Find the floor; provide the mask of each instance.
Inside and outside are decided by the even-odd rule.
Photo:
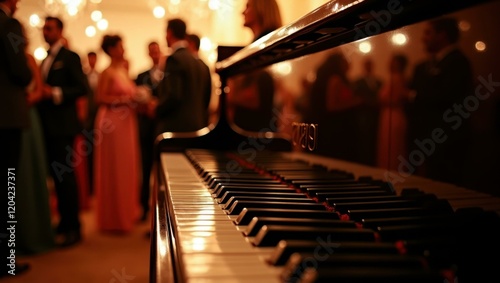
[[[147,283],[149,279],[149,252],[150,242],[146,235],[150,227],[149,220],[143,223],[138,223],[137,227],[128,235],[116,235],[102,234],[96,230],[95,217],[91,200],[90,208],[82,212],[81,217],[83,225],[83,241],[75,246],[64,249],[55,249],[46,253],[27,257],[18,257],[19,262],[28,262],[31,267],[29,271],[18,275],[0,279],[0,282],[26,282],[43,283],[47,282],[78,283],[91,283],[95,282],[112,283]]]

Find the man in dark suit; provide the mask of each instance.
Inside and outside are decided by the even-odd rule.
[[[166,62],[164,77],[159,86],[159,101],[155,111],[157,119],[157,133],[170,132],[186,132],[199,130],[205,126],[206,116],[203,94],[203,85],[199,83],[204,77],[204,70],[195,57],[194,58],[187,48],[188,44],[186,40],[186,23],[180,19],[173,19],[168,21],[166,36],[167,42],[172,51]]]
[[[199,57],[199,50],[201,41],[199,36],[195,34],[187,34],[188,47],[191,52],[195,58],[197,58],[200,64],[204,70],[203,76],[203,80],[199,83],[203,85],[204,94],[203,92],[204,104],[206,113],[204,114],[206,118],[205,125],[209,125],[209,108],[212,92],[212,84],[211,73],[210,69],[206,63]]]
[[[139,111],[138,115],[139,137],[141,149],[142,167],[142,183],[140,199],[143,212],[141,219],[141,221],[146,221],[150,208],[149,204],[150,190],[150,174],[153,162],[153,149],[155,137],[155,120],[145,111]],[[152,67],[138,75],[135,81],[136,85],[141,86],[147,86],[151,91],[152,96],[158,98],[158,85],[162,78],[163,72],[160,68],[160,62],[162,56],[158,42],[150,42],[148,45],[148,54],[152,61]]]
[[[12,17],[17,9],[17,4],[18,0],[0,0],[0,110],[0,169],[9,183],[7,189],[9,199],[5,199],[5,204],[13,196],[15,196],[15,183],[20,155],[20,150],[23,129],[29,127],[28,109],[25,89],[32,79],[32,74],[29,68],[25,54],[26,43],[20,22]],[[5,224],[5,228],[0,231],[0,241],[2,254],[4,257],[2,263],[3,267],[0,272],[0,277],[9,275],[9,270],[16,275],[30,268],[28,264],[15,263],[15,255],[13,253],[14,263],[8,258],[11,256],[9,242],[9,237],[11,230],[7,230],[11,224]]]
[[[51,175],[53,179],[57,196],[57,203],[60,220],[56,231],[58,235],[57,242],[62,247],[70,246],[77,243],[81,240],[78,195],[77,186],[74,172],[74,168],[81,159],[73,149],[74,142],[76,135],[82,131],[83,127],[77,118],[76,99],[90,92],[87,80],[82,68],[80,57],[74,52],[64,47],[63,34],[63,22],[57,17],[47,17],[43,28],[43,37],[50,47],[47,57],[41,64],[42,76],[44,80],[43,93],[44,99],[37,105],[45,135],[45,142]]]
[[[409,86],[415,91],[415,98],[409,109],[408,117],[409,127],[409,143],[410,155],[418,151],[425,154],[425,163],[420,167],[424,169],[421,173],[433,179],[459,185],[463,184],[460,179],[463,175],[465,150],[469,144],[470,128],[468,121],[464,120],[456,121],[448,110],[453,109],[455,105],[462,105],[465,98],[474,94],[474,81],[472,68],[468,59],[458,47],[460,33],[456,19],[452,18],[439,18],[428,23],[424,33],[423,40],[426,50],[431,58],[419,64],[415,67],[412,81]],[[414,164],[417,168],[419,164]]]

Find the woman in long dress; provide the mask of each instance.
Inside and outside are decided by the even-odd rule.
[[[137,89],[134,83],[129,77],[124,56],[124,50],[121,37],[117,35],[105,35],[101,46],[103,50],[111,59],[110,65],[100,74],[96,96],[96,102],[99,106],[95,123],[94,185],[96,196],[97,225],[99,230],[105,232],[121,232],[125,233],[131,231],[138,219],[140,211],[139,200],[140,163],[136,110],[138,105],[136,93]]]
[[[54,236],[51,223],[51,212],[49,203],[49,191],[47,186],[48,166],[45,150],[43,134],[38,113],[36,109],[33,105],[42,98],[42,91],[43,81],[38,67],[35,60],[31,54],[26,54],[31,71],[33,75],[33,79],[27,89],[27,97],[29,108],[30,128],[24,130],[22,134],[21,154],[19,166],[19,174],[16,179],[17,183],[16,198],[16,214],[18,219],[16,237],[16,251],[20,254],[27,255],[31,255],[49,251],[55,247]]]
[[[410,92],[407,79],[405,75],[405,71],[408,61],[405,55],[393,55],[389,65],[390,73],[390,78],[389,83],[383,86],[379,94],[380,111],[378,149],[378,166],[390,170],[398,170],[398,166],[401,161],[397,158],[400,156],[406,157],[407,153],[406,143],[407,125],[407,119],[404,108],[410,97]]]

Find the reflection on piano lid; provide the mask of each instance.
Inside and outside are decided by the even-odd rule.
[[[226,81],[229,77],[287,60],[329,49],[367,37],[490,1],[459,0],[455,1],[405,0],[330,1],[293,23],[275,31],[243,49],[226,50],[235,54],[217,63],[217,72],[222,76],[218,122],[194,133],[164,133],[157,138],[153,201],[155,209],[152,225],[150,282],[187,283],[232,282],[496,282],[498,260],[492,260],[500,251],[500,199],[489,195],[416,176],[405,176],[404,182],[387,183],[387,170],[299,152],[292,152],[291,140],[279,133],[246,131],[233,125],[226,116]],[[385,25],[377,17],[383,14],[391,18]],[[373,24],[377,24],[376,32],[369,32]]]

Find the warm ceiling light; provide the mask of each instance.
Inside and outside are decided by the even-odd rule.
[[[47,54],[47,52],[44,47],[39,47],[35,49],[34,53],[34,57],[38,60],[40,61],[46,58]]]
[[[97,28],[100,30],[106,30],[108,27],[108,21],[106,19],[102,19],[97,22]]]
[[[91,13],[91,19],[95,22],[97,22],[102,19],[103,15],[101,11],[97,10],[96,10]]]
[[[95,27],[93,26],[88,26],[85,30],[85,35],[86,33],[87,37],[94,37],[96,35],[96,31],[97,32]]]
[[[29,19],[29,22],[30,26],[35,27],[39,26],[41,24],[41,20],[39,16],[40,15],[34,14],[32,14]]]
[[[165,15],[165,9],[161,6],[156,6],[155,8],[154,6],[153,13],[154,17],[160,19],[164,17]]]
[[[486,50],[486,44],[482,41],[478,41],[475,43],[475,47],[477,51],[482,52]]]
[[[364,53],[366,54],[371,52],[372,47],[370,43],[365,41],[360,43],[358,49],[359,47],[360,52]]]
[[[406,44],[407,40],[407,36],[401,33],[397,33],[392,36],[392,42],[396,45],[402,45]]]

